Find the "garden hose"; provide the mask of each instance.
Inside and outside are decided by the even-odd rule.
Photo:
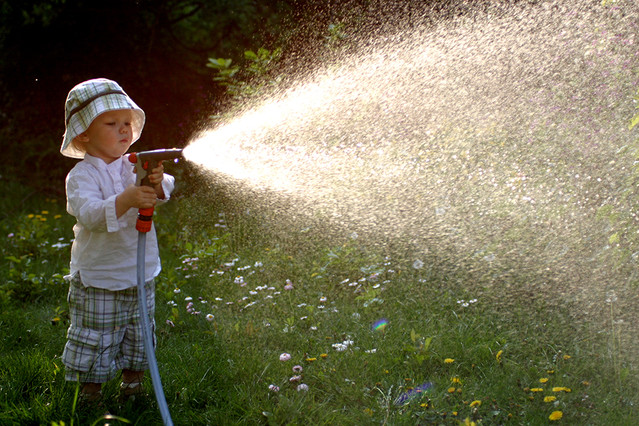
[[[152,227],[153,208],[139,209],[136,225],[138,232],[137,267],[137,280],[139,312],[141,317],[145,351],[147,358],[156,400],[165,426],[172,426],[173,424],[163,390],[156,359],[153,341],[153,335],[150,323],[146,298],[145,279],[145,257],[146,233],[150,231]],[[156,167],[161,161],[181,158],[183,149],[161,149],[129,154],[129,161],[135,165],[136,171],[136,185],[143,185],[152,186],[148,179],[148,173]]]
[[[138,302],[142,325],[145,351],[148,361],[154,391],[160,412],[165,426],[172,426],[173,424],[163,390],[154,349],[153,339],[147,305],[145,283],[145,256],[146,234],[145,232],[140,231],[138,237],[137,262],[137,274]]]

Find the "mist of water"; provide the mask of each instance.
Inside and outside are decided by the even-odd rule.
[[[588,315],[606,308],[606,294],[629,294],[636,279],[631,258],[622,267],[612,254],[609,224],[597,215],[603,205],[617,201],[623,180],[632,172],[633,158],[622,151],[638,139],[627,127],[635,107],[633,96],[639,86],[638,6],[631,1],[618,1],[606,6],[586,1],[543,1],[533,5],[515,6],[495,5],[487,11],[421,28],[418,24],[384,37],[361,35],[363,47],[354,55],[340,56],[276,94],[250,103],[235,118],[199,135],[183,151],[186,157],[241,187],[264,190],[292,200],[300,227],[306,226],[302,218],[325,217],[342,233],[378,236],[380,242],[391,241],[407,245],[419,260],[445,263],[466,269],[484,286],[498,286],[505,296],[511,292],[518,297],[540,292],[576,305]],[[636,319],[636,309],[627,309],[627,323]]]

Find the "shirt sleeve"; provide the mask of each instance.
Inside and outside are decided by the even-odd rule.
[[[174,189],[175,185],[175,179],[172,175],[164,174],[162,184],[162,186],[165,197],[164,199],[158,199],[157,205],[166,203],[170,198],[170,196]]]
[[[70,173],[66,181],[67,203],[67,211],[76,218],[78,222],[88,230],[92,232],[114,232],[120,230],[120,225],[117,218],[115,204],[116,194],[105,199],[98,183],[91,175],[84,173]]]

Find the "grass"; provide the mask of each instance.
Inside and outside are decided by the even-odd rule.
[[[225,205],[218,212],[197,195],[181,196],[159,209],[156,218],[164,269],[157,281],[157,359],[174,424],[195,425],[216,424],[445,424],[635,424],[637,387],[634,372],[617,357],[613,330],[574,322],[569,309],[541,295],[501,303],[495,289],[484,289],[460,273],[438,268],[427,262],[417,265],[398,254],[368,247],[357,240],[347,239],[339,243],[303,240],[287,235],[271,235],[253,218]],[[4,180],[2,231],[0,342],[0,424],[103,424],[105,411],[134,424],[158,424],[162,421],[153,397],[136,404],[119,405],[117,401],[117,380],[106,384],[104,407],[75,406],[76,383],[64,382],[61,356],[68,324],[65,283],[73,221],[64,211],[64,200],[48,200]]]

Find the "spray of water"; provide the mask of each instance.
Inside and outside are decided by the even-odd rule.
[[[294,201],[296,217],[325,217],[339,232],[377,235],[379,240],[405,244],[421,262],[456,265],[484,286],[498,286],[502,297],[528,297],[539,292],[572,304],[589,316],[606,308],[606,294],[631,294],[633,257],[622,268],[614,257],[608,225],[598,214],[602,206],[617,199],[625,176],[632,173],[632,158],[619,149],[632,145],[636,137],[627,128],[634,111],[633,95],[639,86],[638,6],[629,0],[606,4],[578,1],[547,1],[525,6],[496,5],[487,11],[423,28],[416,26],[379,38],[367,36],[357,54],[340,57],[277,94],[253,102],[231,120],[198,136],[184,149],[186,158],[240,186],[267,191]],[[636,310],[628,304],[626,324],[636,319]]]

